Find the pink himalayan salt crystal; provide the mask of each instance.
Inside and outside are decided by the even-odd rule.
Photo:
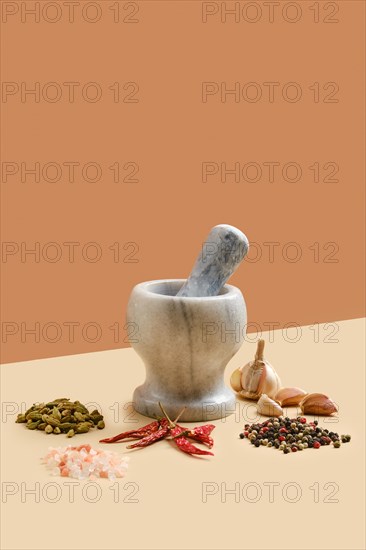
[[[129,458],[112,451],[106,451],[98,449],[92,449],[90,445],[73,446],[54,448],[50,447],[46,456],[44,457],[43,462],[53,475],[60,475],[63,477],[70,477],[78,479],[87,479],[106,478],[113,480],[124,476],[128,467],[128,462]]]

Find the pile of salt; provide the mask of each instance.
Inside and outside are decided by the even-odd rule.
[[[112,481],[118,478],[124,477],[128,466],[129,457],[124,456],[112,451],[97,450],[86,444],[87,445],[60,447],[55,448],[50,447],[46,456],[44,457],[43,462],[53,475],[59,475],[63,477],[69,477],[81,480],[86,479],[107,478]]]

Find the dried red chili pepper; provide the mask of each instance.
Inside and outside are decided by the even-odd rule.
[[[127,438],[136,439],[141,439],[154,432],[158,431],[162,423],[164,426],[167,422],[165,418],[164,419],[160,419],[142,427],[136,430],[127,431],[117,435],[113,437],[100,440],[101,443],[112,443],[120,441]]]
[[[188,433],[183,427],[177,426],[170,430],[173,439],[179,449],[184,452],[191,455],[209,455],[213,456],[213,453],[208,451],[202,450],[197,447],[190,442],[186,438],[183,434]]]
[[[128,445],[127,448],[130,449],[141,447],[145,447],[150,445],[164,438],[169,434],[170,430],[170,429],[168,425],[161,427],[158,431],[152,433],[141,439],[136,443],[132,445]]]
[[[214,443],[213,439],[210,435],[213,430],[215,426],[211,424],[207,424],[207,425],[196,427],[192,430],[188,430],[186,436],[190,438],[200,442],[206,445],[210,448],[212,448]]]

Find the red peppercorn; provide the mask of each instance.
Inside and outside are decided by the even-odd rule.
[[[318,441],[315,441],[313,444],[313,448],[314,448],[318,449],[321,445]]]
[[[291,448],[292,452],[297,452],[298,451],[297,447],[293,447]]]
[[[287,433],[287,429],[282,427],[283,428],[280,428],[279,432],[282,433]]]
[[[248,437],[249,432],[248,431],[244,431],[244,436],[247,437]]]
[[[280,442],[285,441],[286,438],[284,436],[280,436],[278,439]]]
[[[270,429],[267,427],[265,427],[260,431],[264,433],[268,431]]]
[[[304,424],[306,423],[306,418],[305,417],[301,417],[300,420],[301,423]]]

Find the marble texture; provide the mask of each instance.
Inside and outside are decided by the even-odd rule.
[[[127,322],[136,324],[137,331],[131,344],[135,350],[143,360],[146,368],[146,381],[136,389],[133,396],[134,407],[141,414],[152,417],[162,415],[157,402],[162,402],[172,419],[186,406],[181,421],[206,421],[224,417],[235,411],[235,394],[224,384],[223,375],[226,365],[240,347],[245,337],[246,309],[244,299],[239,289],[230,285],[225,285],[218,296],[200,297],[181,297],[176,295],[186,280],[157,280],[139,284],[134,287],[129,300],[127,311]]]
[[[249,243],[247,237],[238,229],[225,223],[212,228],[204,244],[191,273],[186,282],[177,294],[180,296],[189,296],[193,297],[214,296],[218,295],[222,287],[237,268],[247,253],[249,248]]]

